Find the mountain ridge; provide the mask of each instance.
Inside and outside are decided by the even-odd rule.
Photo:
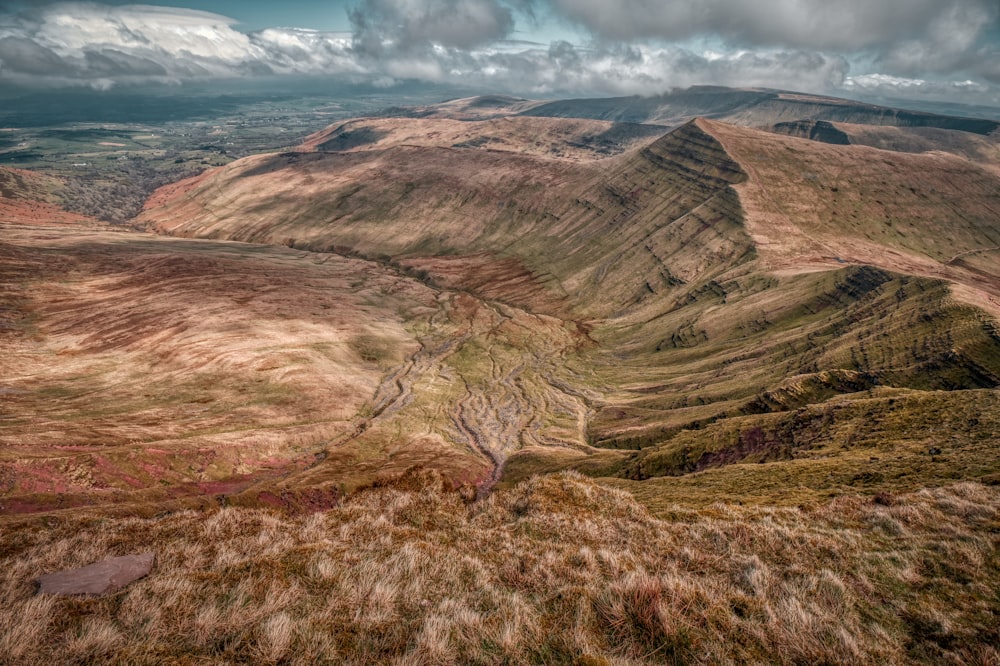
[[[906,127],[927,127],[967,132],[984,135],[995,133],[1000,126],[1000,121],[982,118],[967,118],[920,111],[910,111],[838,98],[776,90],[752,89],[738,89],[708,86],[696,86],[691,88],[671,91],[658,96],[563,100],[537,105],[519,112],[528,115],[589,118],[630,122],[677,125],[699,116],[745,126],[770,126],[782,122],[803,120],[853,122],[861,124]]]
[[[646,144],[607,158],[570,162],[471,147],[433,146],[351,147],[348,152],[284,154],[222,170],[171,204],[148,210],[140,220],[164,232],[289,244],[304,249],[357,253],[420,271],[431,283],[472,286],[472,296],[532,311],[543,300],[518,298],[522,286],[530,282],[565,304],[543,313],[571,320],[595,345],[566,357],[567,376],[546,375],[544,382],[586,395],[586,436],[577,429],[575,454],[536,442],[505,448],[505,472],[511,483],[533,470],[576,466],[596,474],[626,474],[635,450],[670,442],[683,428],[701,428],[715,421],[814,404],[836,396],[872,390],[990,388],[1000,383],[1000,346],[986,323],[996,311],[997,277],[984,263],[960,264],[990,255],[997,205],[997,175],[958,156],[906,154],[859,146],[835,146],[698,118]],[[514,261],[525,278],[487,293],[462,270],[480,271],[499,261]],[[787,376],[801,376],[798,403],[778,397]],[[921,236],[893,226],[896,219],[947,232]],[[929,336],[923,349],[907,349],[905,327]],[[953,323],[954,337],[936,335],[927,315]],[[284,197],[281,187],[298,194],[291,210],[273,204]],[[489,360],[489,352],[469,359],[472,369]],[[867,168],[874,173],[855,179],[841,177]],[[846,219],[836,234],[828,229],[833,219]],[[442,236],[446,228],[463,228],[461,236]],[[902,397],[894,409],[905,408],[914,398]],[[883,308],[897,313],[880,324]],[[747,374],[740,382],[730,374],[735,368]],[[865,379],[844,381],[847,370]],[[910,188],[916,176],[929,185]],[[281,182],[277,197],[266,188]]]

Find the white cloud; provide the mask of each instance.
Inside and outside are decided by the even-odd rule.
[[[350,75],[364,75],[369,72],[358,63],[351,50],[351,36],[345,33],[327,33],[308,30],[284,28],[269,28],[249,35],[259,64],[279,73]]]
[[[952,39],[976,38],[984,20],[997,20],[996,0],[842,0],[835,2],[828,0],[700,0],[616,0],[552,0],[554,6],[570,19],[581,24],[598,36],[613,40],[655,38],[682,40],[701,35],[717,36],[731,43],[744,45],[841,51],[855,51],[882,47],[944,30],[951,32]]]
[[[507,89],[538,94],[573,94],[583,90],[595,94],[627,95],[634,94],[656,94],[671,88],[710,83],[741,87],[779,87],[803,90],[826,90],[841,84],[848,66],[844,60],[803,52],[713,54],[709,57],[678,47],[655,48],[647,46],[600,48],[578,48],[562,42],[553,44],[548,50],[536,49],[513,53],[487,52],[473,59],[462,74],[466,79],[479,85],[500,84]],[[487,63],[494,74],[488,78],[484,75]]]
[[[591,27],[605,35],[668,33],[666,10],[678,10],[668,17],[689,31],[701,25],[719,34],[768,41],[767,35],[793,35],[801,27],[803,42],[829,20],[827,44],[869,45],[888,35],[898,38],[865,57],[871,69],[856,71],[858,58],[832,50],[825,52],[801,45],[735,47],[712,37],[689,47],[659,41],[598,41],[586,47],[559,40],[549,45],[505,40],[517,20],[531,20],[532,0],[365,0],[352,10],[353,32],[333,33],[291,28],[271,28],[247,34],[239,32],[230,18],[199,11],[135,5],[115,7],[83,2],[60,3],[18,15],[0,16],[0,83],[61,86],[84,85],[103,90],[119,85],[262,75],[314,75],[389,86],[406,79],[461,84],[482,89],[541,95],[657,94],[671,88],[702,84],[790,89],[821,93],[867,92],[928,97],[961,94],[970,101],[994,102],[997,92],[988,82],[1000,82],[997,46],[981,39],[993,16],[978,0],[959,0],[946,11],[937,0],[888,0],[888,4],[848,0],[834,17],[827,8],[807,20],[805,9],[820,7],[817,0],[764,0],[756,9],[770,8],[774,19],[753,18],[759,24],[741,26],[716,17],[728,0],[707,0],[699,13],[678,0],[626,0],[618,4],[585,0],[550,0],[575,16],[600,16],[604,22]],[[902,16],[897,27],[886,27],[883,12],[905,5],[931,22],[918,30],[911,15]],[[835,37],[843,23],[859,29],[851,39]],[[742,3],[734,16],[746,18],[748,10]],[[649,9],[642,22],[635,18],[641,7]],[[876,25],[854,26],[867,17]],[[972,80],[968,87],[948,82]]]
[[[968,79],[962,80],[936,81],[919,78],[900,77],[886,74],[876,73],[846,77],[842,87],[847,93],[862,94],[889,99],[921,99],[930,101],[952,102],[958,100],[974,100],[978,103],[993,105],[1000,105],[1000,94],[988,85]]]
[[[27,15],[13,16],[0,23],[0,80],[24,84],[86,85],[105,90],[113,84],[160,82],[169,83],[185,80],[276,73],[348,75],[365,73],[352,54],[350,35],[290,29],[269,29],[247,35],[233,28],[234,20],[207,12],[136,5],[112,7],[90,3],[60,3]]]
[[[203,12],[138,6],[110,7],[86,3],[66,3],[48,7],[30,19],[23,17],[0,27],[0,80],[85,84],[106,90],[113,82],[162,81],[268,73],[283,73],[362,77],[382,82],[403,79],[461,83],[506,90],[543,93],[649,93],[708,81],[728,85],[771,85],[816,90],[838,85],[844,76],[844,61],[802,51],[700,55],[678,47],[621,46],[583,49],[562,41],[545,48],[495,41],[510,32],[510,8],[492,0],[442,0],[370,0],[354,12],[356,22],[365,24],[351,35],[299,29],[271,28],[247,35],[234,30],[231,19]],[[378,49],[358,47],[371,36],[380,44]],[[476,41],[477,48],[463,47]]]
[[[897,88],[912,88],[924,86],[928,84],[927,80],[909,78],[897,77],[884,74],[868,74],[849,77],[845,80],[845,87],[853,87],[869,89],[876,89],[888,87]]]

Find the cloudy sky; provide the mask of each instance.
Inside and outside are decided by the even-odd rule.
[[[223,79],[315,76],[388,87],[415,80],[537,96],[648,94],[699,84],[772,87],[847,96],[876,95],[906,99],[956,101],[1000,107],[1000,0],[543,0],[167,0],[140,5],[117,2],[49,2],[45,0],[0,0],[0,87],[88,87],[98,90],[153,84],[174,85]]]

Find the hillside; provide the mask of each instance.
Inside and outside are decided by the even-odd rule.
[[[527,115],[566,118],[586,118],[634,123],[649,123],[670,126],[680,125],[697,117],[704,117],[742,126],[768,127],[785,122],[822,121],[909,128],[933,128],[988,135],[1000,128],[1000,123],[991,119],[968,118],[897,109],[838,98],[774,90],[729,88],[712,86],[694,86],[687,89],[675,90],[659,95],[616,98],[561,100],[536,104],[518,111]]]
[[[65,185],[60,179],[28,170],[0,167],[0,220],[25,224],[62,224],[102,226],[98,221],[84,215],[67,211],[62,206],[61,194]]]
[[[433,290],[365,261],[237,244],[201,243],[101,231],[63,233],[57,227],[5,227],[0,253],[3,268],[2,321],[3,420],[0,424],[0,507],[7,512],[138,501],[150,503],[236,492],[261,479],[313,464],[329,442],[360,427],[387,370],[420,348],[408,328],[442,309]],[[439,462],[459,477],[481,475],[481,463],[456,454],[451,463],[439,455]]]
[[[307,138],[302,148],[324,152],[336,152],[383,149],[395,146],[426,146],[460,148],[473,148],[578,161],[587,160],[616,154],[659,137],[662,133],[662,127],[650,125],[634,125],[592,120],[570,120],[508,116],[484,119],[478,122],[469,122],[462,113],[456,114],[449,105],[442,118],[369,118],[352,120],[329,127]]]
[[[800,456],[843,458],[843,450],[820,454],[768,435],[752,446],[713,443],[707,425],[739,418],[739,432],[769,432],[765,415],[814,406],[822,414],[837,396],[870,400],[888,415],[909,413],[929,399],[943,405],[950,390],[987,389],[983,404],[947,435],[959,442],[956,456],[986,457],[975,478],[990,477],[997,462],[995,447],[977,448],[981,437],[993,442],[989,403],[1000,380],[1000,342],[995,321],[1000,285],[992,258],[997,251],[1000,180],[995,171],[954,154],[890,152],[852,144],[839,146],[699,119],[646,144],[605,159],[568,158],[456,146],[447,132],[419,146],[396,141],[399,120],[385,138],[331,152],[299,152],[246,159],[193,181],[145,212],[140,221],[169,234],[276,244],[374,259],[445,289],[463,289],[478,305],[453,354],[441,359],[414,384],[414,408],[401,409],[396,427],[487,450],[510,484],[536,471],[575,467],[591,474],[640,478],[702,469],[646,464],[647,459],[685,433],[694,454],[719,450],[717,468],[762,461],[793,474],[810,474]],[[891,474],[861,475],[863,488],[919,487],[929,479],[903,459]],[[342,483],[350,455],[287,483]],[[466,397],[434,389],[427,375],[461,378]],[[458,415],[450,425],[424,416],[458,404]],[[895,435],[903,453],[919,429],[905,426]],[[834,495],[852,482],[835,480],[810,496]],[[505,322],[520,320],[527,337],[508,335]],[[495,131],[495,121],[462,121],[465,129],[484,122],[484,137]],[[857,429],[866,417],[861,411],[844,415]]]
[[[996,581],[1000,571],[996,545],[1000,498],[996,489],[969,484],[869,500],[849,496],[812,509],[717,506],[698,511],[675,507],[658,520],[628,495],[571,474],[536,479],[467,506],[437,476],[413,473],[388,485],[363,491],[333,509],[303,515],[237,508],[176,512],[149,518],[51,516],[43,527],[24,518],[0,551],[0,661],[28,665],[79,662],[123,663],[166,662],[342,663],[529,664],[687,663],[988,664],[997,659]],[[36,596],[28,579],[40,572],[85,564],[106,554],[150,550],[158,550],[155,574],[114,595],[95,598]]]
[[[158,189],[128,228],[63,213],[63,180],[20,169],[0,173],[0,664],[177,663],[969,664],[997,662],[1000,561],[1000,164],[996,132],[847,102],[765,91],[695,89],[662,97],[654,114],[637,100],[586,101],[608,119],[529,116],[541,103],[510,97],[467,98],[335,123],[284,152],[249,156]],[[152,554],[150,575],[102,597],[36,595],[36,576],[139,552]]]

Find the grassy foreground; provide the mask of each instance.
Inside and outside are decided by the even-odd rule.
[[[5,526],[0,546],[0,661],[13,664],[94,663],[292,663],[507,664],[775,663],[798,664],[996,663],[1000,656],[1000,489],[968,483],[903,495],[839,498],[811,510],[720,505],[697,510],[678,508],[656,520],[626,492],[605,487],[572,473],[535,478],[468,505],[434,473],[410,473],[392,484],[362,491],[331,511],[293,517],[257,509],[225,508],[205,513],[181,512],[154,518],[33,518]],[[158,560],[151,576],[107,598],[75,599],[34,596],[33,577],[55,569],[84,565],[102,557],[155,549]]]

